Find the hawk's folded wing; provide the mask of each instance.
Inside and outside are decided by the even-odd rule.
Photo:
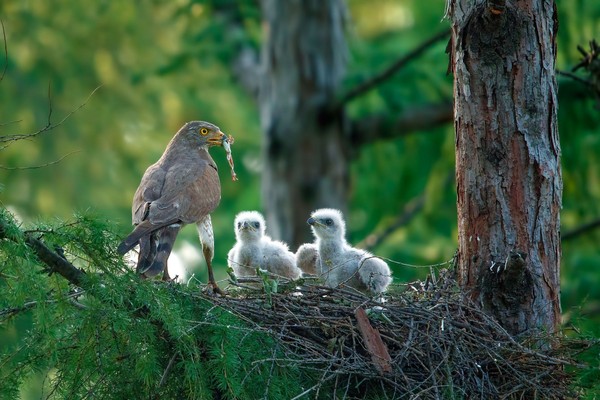
[[[215,209],[219,203],[221,195],[220,183],[216,166],[208,153],[204,151],[174,160],[161,160],[147,169],[134,196],[133,207],[133,223],[137,226],[134,230],[123,242],[117,250],[121,253],[125,253],[135,246],[141,237],[163,227],[176,223],[190,223],[198,221]]]

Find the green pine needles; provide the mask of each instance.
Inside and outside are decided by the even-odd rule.
[[[37,389],[34,398],[53,399],[344,399],[537,398],[558,399],[575,397],[582,389],[593,393],[597,385],[597,341],[540,333],[518,339],[509,335],[495,320],[461,294],[450,270],[440,270],[428,288],[417,289],[417,284],[402,292],[397,284],[387,294],[385,303],[348,289],[323,287],[309,278],[287,282],[262,274],[230,286],[227,297],[208,297],[195,282],[187,285],[140,279],[115,251],[118,241],[108,222],[90,216],[78,216],[70,223],[38,224],[34,229],[23,229],[6,210],[0,210],[0,399],[27,398],[26,390]]]
[[[104,399],[146,398],[151,399],[222,399],[289,398],[303,390],[300,385],[307,376],[290,360],[284,361],[277,341],[270,335],[254,328],[233,313],[215,305],[202,296],[198,286],[140,280],[115,253],[117,239],[106,222],[80,215],[71,223],[38,226],[30,231],[20,228],[9,213],[3,210],[0,215],[0,311],[1,335],[16,334],[17,325],[24,335],[2,345],[0,356],[0,398],[16,398],[33,375],[42,376],[43,398]],[[85,271],[80,286],[73,285],[53,267],[41,260],[32,243],[42,244],[74,267]]]

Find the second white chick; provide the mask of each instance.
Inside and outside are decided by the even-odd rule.
[[[305,243],[300,246],[295,254],[296,260],[296,265],[304,274],[317,275],[317,267],[320,263],[318,248],[316,244],[312,243]]]
[[[354,248],[347,243],[345,237],[345,223],[342,213],[335,209],[320,209],[313,212],[307,222],[310,226],[316,239],[315,245],[318,250],[317,274],[323,278],[327,286],[334,287],[344,284],[363,292],[378,294],[385,292],[392,281],[390,269],[386,262],[363,250]]]
[[[266,226],[264,217],[258,211],[245,211],[240,213],[235,217],[234,227],[236,238],[236,244],[229,252],[227,258],[228,266],[232,268],[236,276],[241,277],[256,276],[256,268],[266,270],[273,274],[292,279],[297,279],[302,276],[302,271],[296,267],[295,255],[290,251],[285,243],[274,240],[265,234]]]

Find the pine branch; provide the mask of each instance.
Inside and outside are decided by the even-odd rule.
[[[0,318],[6,319],[11,317],[24,311],[34,308],[40,304],[53,304],[58,302],[60,300],[53,299],[49,299],[45,301],[30,301],[23,304],[22,306],[18,307],[7,308],[0,311]],[[65,296],[62,300],[67,300],[74,306],[78,308],[83,309],[87,307],[76,300],[76,299],[84,294],[84,291],[79,290]]]
[[[50,273],[57,273],[62,276],[75,286],[81,287],[86,275],[83,271],[77,268],[66,259],[46,246],[42,241],[36,238],[32,234],[22,233],[22,237],[17,237],[9,234],[10,230],[6,220],[0,220],[0,239],[8,239],[18,243],[22,239],[30,249],[31,248],[38,258],[47,268]]]

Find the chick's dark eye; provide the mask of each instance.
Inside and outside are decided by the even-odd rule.
[[[259,228],[260,227],[260,223],[258,222],[254,222],[254,224],[253,224],[255,228]]]
[[[237,228],[240,228],[242,224],[240,223],[242,222],[238,222],[237,224]]]
[[[331,218],[327,218],[325,221],[325,223],[328,227],[329,226],[333,225],[333,220]]]

